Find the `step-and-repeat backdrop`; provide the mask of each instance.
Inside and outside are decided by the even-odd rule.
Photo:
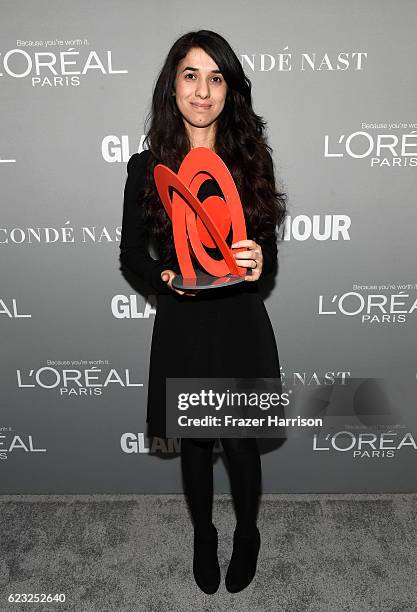
[[[279,267],[276,277],[261,287],[276,336],[284,385],[297,392],[289,416],[323,417],[320,429],[289,425],[278,439],[261,440],[264,492],[416,492],[416,318],[417,314],[416,227],[417,124],[415,66],[417,5],[411,1],[335,2],[331,0],[246,3],[145,2],[122,0],[56,2],[20,1],[1,3],[0,87],[2,125],[0,147],[1,199],[0,248],[1,378],[0,461],[1,493],[182,492],[178,439],[148,438],[145,420],[150,343],[158,296],[143,293],[120,272],[119,250],[126,165],[131,154],[142,150],[146,118],[156,77],[174,40],[189,30],[210,29],[222,34],[232,45],[253,85],[254,110],[266,119],[279,183],[288,193],[288,214],[279,245]],[[219,442],[216,443],[215,492],[231,491]]]

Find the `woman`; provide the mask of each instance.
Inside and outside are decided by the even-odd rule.
[[[279,378],[280,368],[274,333],[256,282],[272,272],[277,257],[276,230],[284,221],[286,195],[276,190],[272,157],[264,136],[265,122],[252,110],[251,85],[237,57],[226,40],[215,32],[203,30],[185,34],[174,43],[159,74],[153,94],[150,127],[146,135],[147,150],[133,154],[128,163],[120,248],[122,264],[140,276],[159,297],[153,331],[149,372],[147,413],[148,435],[166,437],[165,412],[165,383],[167,377],[244,377]],[[175,253],[171,222],[158,196],[153,178],[153,169],[158,162],[177,172],[184,157],[193,147],[209,147],[222,158],[235,180],[243,205],[248,239],[231,245],[231,230],[226,241],[231,248],[247,247],[234,255],[237,264],[247,269],[242,284],[194,292],[182,291],[172,287],[172,280],[180,271]],[[255,575],[260,543],[257,515],[261,478],[261,462],[256,438],[221,438],[228,462],[237,522],[233,540],[233,551],[225,579],[226,589],[236,593],[249,585]],[[215,439],[182,438],[181,443],[181,468],[194,528],[194,548],[193,571],[198,586],[206,593],[214,593],[220,584],[220,571],[217,555],[217,531],[212,521],[213,477],[212,453]],[[200,202],[210,195],[222,195],[216,182],[211,179],[202,185],[198,194]],[[159,258],[153,260],[148,251],[149,242],[157,249]],[[206,250],[214,257],[222,258],[220,251],[216,248]]]

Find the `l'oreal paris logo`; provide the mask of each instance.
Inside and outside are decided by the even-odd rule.
[[[47,452],[47,448],[38,447],[34,441],[34,436],[30,435],[8,435],[4,433],[0,433],[0,460],[7,460],[12,453],[21,452],[26,453]]]
[[[324,134],[324,158],[341,159],[347,157],[357,159],[369,158],[370,167],[408,167],[417,165],[417,130],[413,129],[417,127],[417,123],[403,123],[401,124],[388,124],[392,126],[401,125],[401,129],[412,131],[398,135],[394,133],[380,133],[372,134],[366,131],[358,131],[348,134],[330,135]],[[398,129],[393,127],[390,129]]]
[[[414,312],[417,308],[417,298],[412,296],[403,289],[417,289],[416,285],[405,284],[397,287],[398,292],[386,293],[379,292],[364,294],[361,291],[368,288],[355,285],[359,290],[346,292],[340,295],[336,294],[330,296],[322,294],[318,296],[318,314],[321,316],[332,316],[339,315],[359,318],[362,323],[381,323],[385,324],[406,322],[406,317]],[[381,290],[392,288],[386,285],[381,285],[377,287]],[[391,287],[395,290],[395,284]],[[375,285],[372,289],[378,289]]]
[[[21,310],[20,312],[17,301],[18,302],[16,298],[0,298],[0,319],[2,315],[9,318],[31,318],[33,314],[27,313],[23,313]]]
[[[84,49],[82,45],[88,45],[88,39],[64,40],[54,40],[26,41],[18,41],[18,46],[29,48],[33,47],[46,49],[41,51],[27,50],[23,48],[14,48],[0,53],[0,77],[18,78],[19,79],[30,78],[33,87],[48,87],[79,86],[82,78],[90,71],[98,72],[105,76],[116,74],[127,74],[128,70],[115,68],[112,55],[112,51],[108,50],[100,54],[96,51]],[[69,47],[59,52],[55,47]]]
[[[17,383],[18,389],[31,389],[58,390],[61,396],[76,397],[96,396],[102,395],[105,390],[114,386],[125,388],[130,387],[144,387],[143,383],[137,382],[133,382],[129,369],[125,369],[120,372],[115,368],[101,367],[94,366],[89,368],[85,367],[60,368],[52,366],[46,366],[36,369],[24,370],[16,369]]]
[[[314,434],[313,439],[313,451],[322,452],[338,452],[349,453],[355,458],[383,458],[394,457],[396,452],[403,449],[417,450],[417,445],[411,432],[406,433],[391,431],[380,433],[369,432],[353,433],[347,430],[343,430],[332,434]]]

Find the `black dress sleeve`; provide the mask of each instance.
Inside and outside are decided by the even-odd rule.
[[[120,244],[120,261],[122,265],[139,276],[143,280],[156,292],[168,294],[173,292],[163,280],[159,274],[168,267],[162,264],[160,260],[155,260],[150,256],[148,248],[149,243],[146,229],[143,222],[141,196],[145,187],[145,174],[148,151],[144,150],[140,153],[134,153],[130,158],[127,165],[127,171],[128,175],[125,183],[122,225]]]
[[[263,227],[262,238],[258,237],[253,230],[251,225],[247,219],[246,223],[247,233],[247,237],[253,240],[262,247],[263,267],[259,280],[270,274],[273,270],[277,259],[278,248],[277,247],[277,238],[275,229],[269,228],[267,232]]]
[[[260,279],[270,274],[274,269],[277,259],[278,250],[277,243],[277,239],[276,226],[269,222],[263,229],[262,235],[262,239],[256,237],[252,238],[262,247],[263,261],[263,265],[262,272],[260,276]],[[274,168],[273,159],[269,153],[268,157],[270,169],[270,175],[274,177]]]
[[[266,240],[256,240],[262,249],[263,259],[263,266],[260,278],[262,278],[272,272],[277,259],[277,239],[275,233],[271,234],[271,236]]]

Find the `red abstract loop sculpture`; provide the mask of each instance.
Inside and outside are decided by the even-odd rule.
[[[192,281],[197,278],[192,262],[191,255],[192,251],[201,265],[211,276],[224,277],[229,274],[235,276],[243,277],[247,271],[237,265],[225,240],[232,226],[233,243],[246,239],[246,228],[243,210],[238,191],[229,170],[220,157],[210,149],[205,147],[198,147],[191,150],[184,158],[177,174],[161,163],[154,168],[154,178],[160,198],[168,215],[172,222],[175,248],[183,279]],[[210,196],[201,202],[196,198],[201,184],[210,179],[215,179],[224,195],[224,199],[218,196]],[[207,252],[205,247],[212,248],[216,245],[225,259],[219,260],[213,259]],[[240,247],[232,250],[237,253],[247,247]],[[170,188],[174,188],[172,195],[172,204],[170,197]]]

